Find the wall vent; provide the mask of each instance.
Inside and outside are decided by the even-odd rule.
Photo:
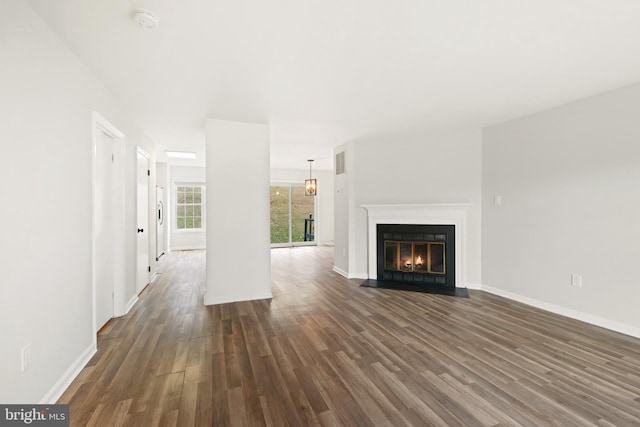
[[[344,151],[336,154],[335,159],[335,170],[336,175],[344,174],[346,172],[345,169],[345,153]]]

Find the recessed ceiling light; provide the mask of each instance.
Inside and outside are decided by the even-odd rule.
[[[168,157],[173,158],[192,159],[196,159],[196,153],[194,152],[173,151],[172,151],[165,151],[165,153]]]
[[[134,12],[133,19],[136,24],[143,29],[148,30],[152,30],[156,29],[159,25],[159,19],[154,13],[147,9],[139,9]]]

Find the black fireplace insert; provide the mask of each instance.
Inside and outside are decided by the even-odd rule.
[[[407,283],[417,287],[421,285],[432,287],[455,288],[455,225],[418,225],[396,224],[377,224],[377,281]]]

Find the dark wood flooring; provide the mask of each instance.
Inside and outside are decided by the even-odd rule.
[[[99,333],[98,352],[58,402],[70,404],[71,425],[78,426],[417,426],[627,426],[640,425],[640,340],[632,338],[478,291],[470,291],[470,298],[360,287],[360,281],[348,281],[332,271],[332,249],[323,247],[272,250],[273,299],[204,307],[205,256],[203,251],[175,252],[162,259],[160,278],[145,290],[129,315],[113,320]]]

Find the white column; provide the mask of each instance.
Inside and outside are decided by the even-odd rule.
[[[206,139],[207,183],[206,227],[207,231],[207,279],[205,301],[206,305],[249,300],[271,298],[270,227],[270,205],[269,192],[270,164],[269,129],[268,125],[209,119],[207,123]]]

